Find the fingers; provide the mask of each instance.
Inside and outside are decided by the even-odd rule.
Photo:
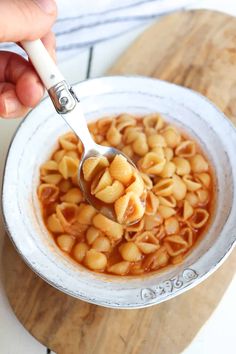
[[[31,63],[14,53],[6,52],[0,52],[0,63],[1,61],[0,70],[0,116],[6,118],[12,118],[25,115],[29,109],[36,106],[43,96],[44,92],[44,88],[39,78],[31,64]],[[56,56],[55,47],[55,38],[52,32],[48,32],[42,39],[45,46],[54,60]]]
[[[30,107],[34,107],[39,102],[43,95],[44,89],[41,82],[30,63],[17,54],[8,52],[1,52],[0,59],[1,63],[0,70],[0,116],[7,118],[15,117],[24,115]]]
[[[42,38],[42,41],[49,53],[53,59],[55,62],[56,60],[56,49],[55,51],[56,45],[56,41],[54,33],[50,31]]]
[[[43,97],[44,91],[43,85],[37,76],[32,69],[27,69],[19,78],[17,81],[15,90],[16,92],[17,97],[22,104],[26,107],[35,107],[41,99]]]
[[[57,14],[56,4],[54,0],[11,0],[13,1],[5,0],[0,0],[0,12],[1,16],[0,27],[0,42],[11,41],[15,42],[19,42],[23,40],[32,40],[36,39],[41,38],[50,30],[52,25],[56,18]]]
[[[28,112],[29,108],[25,107],[19,100],[17,96],[15,91],[15,87],[13,84],[7,83],[1,84],[0,82],[0,116],[3,118],[13,118],[25,116],[26,113]]]

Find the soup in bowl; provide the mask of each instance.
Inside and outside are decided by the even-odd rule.
[[[235,240],[233,215],[236,207],[235,191],[236,173],[233,168],[233,157],[236,146],[236,135],[233,126],[215,106],[202,96],[190,90],[162,81],[138,77],[108,77],[86,81],[75,86],[92,133],[96,142],[117,147],[133,159],[141,173],[141,180],[124,170],[124,162],[117,155],[116,164],[96,162],[91,187],[95,196],[100,200],[113,203],[123,218],[127,210],[136,210],[135,199],[144,186],[147,194],[145,213],[139,223],[125,227],[111,221],[91,207],[84,199],[78,185],[76,171],[83,147],[77,138],[53,110],[50,101],[46,99],[28,115],[19,128],[10,147],[6,165],[3,188],[3,206],[5,221],[10,237],[21,255],[33,270],[56,288],[80,299],[104,306],[118,308],[136,308],[149,306],[169,299],[196,285],[214,271],[233,247]]]

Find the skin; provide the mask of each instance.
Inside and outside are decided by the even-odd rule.
[[[19,44],[24,40],[32,40],[40,38],[55,61],[55,39],[51,29],[57,15],[56,3],[53,0],[19,0],[0,0],[0,42],[15,42]],[[19,55],[10,52],[0,51],[0,118],[11,118],[22,117],[28,112],[30,108],[35,107],[41,99],[44,93],[44,89],[42,84],[31,63]],[[42,3],[47,5],[46,11],[42,7]]]

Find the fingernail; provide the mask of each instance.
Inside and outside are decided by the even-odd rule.
[[[6,97],[4,101],[6,115],[9,115],[17,112],[22,108],[21,103],[14,97],[9,97],[11,96],[7,97]]]
[[[51,14],[55,12],[56,4],[55,6],[55,1],[53,0],[32,0],[47,14]]]

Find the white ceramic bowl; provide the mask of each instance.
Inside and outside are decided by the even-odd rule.
[[[19,128],[10,147],[6,164],[3,187],[3,208],[6,226],[10,236],[18,251],[30,267],[45,280],[58,289],[77,298],[99,305],[116,308],[140,308],[150,306],[174,297],[199,283],[213,272],[222,262],[232,249],[236,239],[236,170],[234,166],[236,147],[236,133],[228,119],[211,103],[204,97],[188,89],[158,80],[139,77],[105,77],[82,82],[75,86],[75,90],[80,98],[83,109],[88,120],[111,114],[126,112],[141,114],[160,112],[169,120],[186,130],[201,143],[213,165],[216,173],[218,190],[214,217],[211,226],[203,239],[182,264],[167,269],[159,273],[133,278],[96,274],[76,264],[62,254],[48,233],[42,220],[36,191],[39,180],[39,167],[50,155],[56,145],[57,137],[69,129],[55,112],[49,99],[45,99],[41,104],[28,115]]]

